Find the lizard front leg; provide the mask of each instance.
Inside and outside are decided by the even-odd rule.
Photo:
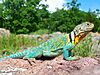
[[[78,57],[74,57],[70,56],[71,54],[70,48],[71,49],[72,48],[72,44],[71,43],[67,45],[63,48],[63,55],[65,60],[76,60],[80,58]]]

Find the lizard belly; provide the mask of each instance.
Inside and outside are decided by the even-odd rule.
[[[62,54],[62,49],[59,49],[55,50],[51,50],[49,53],[48,50],[43,50],[43,56],[48,57],[55,57]]]

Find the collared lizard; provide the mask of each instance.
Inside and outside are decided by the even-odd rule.
[[[0,59],[0,60],[8,58],[20,58],[22,57],[24,59],[35,58],[43,56],[48,57],[55,57],[59,55],[63,54],[65,60],[73,60],[77,59],[77,57],[73,57],[69,56],[71,55],[71,49],[75,47],[73,46],[76,46],[77,42],[78,44],[80,40],[85,37],[88,33],[89,32],[93,29],[94,25],[93,23],[88,22],[84,22],[84,23],[77,25],[71,33],[67,34],[63,34],[56,37],[48,40],[42,44],[39,45],[39,46],[31,48],[32,49],[25,50],[21,52],[18,52],[14,54],[12,54],[8,56],[1,58]]]

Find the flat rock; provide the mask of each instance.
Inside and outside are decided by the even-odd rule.
[[[98,63],[99,57],[98,60],[93,58],[88,57],[79,59],[80,60],[70,61],[63,60],[62,54],[61,56],[59,56],[53,59],[49,60],[31,60],[15,59],[5,59],[7,60],[0,61],[0,74],[7,75],[100,75],[100,66],[99,61]]]

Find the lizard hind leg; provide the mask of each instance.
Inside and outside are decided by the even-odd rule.
[[[42,55],[42,51],[36,52],[37,51],[32,51],[30,52],[23,57],[23,59],[28,61],[31,66],[32,66],[33,62],[36,63],[35,57],[36,58],[37,57],[41,57]]]

